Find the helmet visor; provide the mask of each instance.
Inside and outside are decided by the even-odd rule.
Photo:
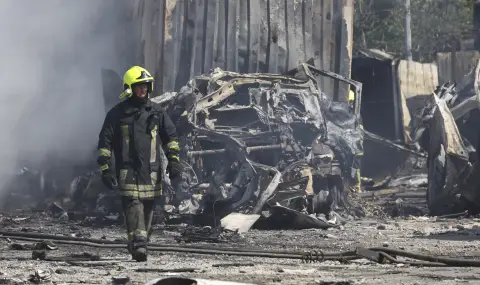
[[[152,83],[142,82],[140,83],[133,84],[132,88],[140,88],[144,89],[142,88],[148,89],[151,84]]]

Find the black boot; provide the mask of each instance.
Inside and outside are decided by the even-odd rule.
[[[147,249],[144,247],[141,247],[131,250],[131,254],[133,259],[138,262],[146,262],[147,260]]]

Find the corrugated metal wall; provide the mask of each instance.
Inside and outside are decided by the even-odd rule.
[[[206,72],[215,67],[237,72],[259,72],[282,73],[297,66],[299,62],[314,59],[315,66],[346,76],[350,75],[353,15],[353,0],[162,0],[135,0],[133,17],[142,45],[138,51],[139,61],[155,74],[157,83],[156,90],[162,92],[178,90],[192,77]],[[323,91],[328,95],[339,94],[336,99],[346,98],[347,94],[346,86],[336,84],[330,78],[321,83]]]
[[[480,53],[476,51],[461,51],[453,53],[452,52],[446,53],[438,53],[437,55],[438,77],[440,85],[447,82],[455,82],[459,85],[463,80],[464,76],[468,74],[473,67],[475,67],[477,60],[480,59]]]

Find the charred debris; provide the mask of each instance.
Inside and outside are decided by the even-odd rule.
[[[479,213],[480,197],[478,190],[480,185],[479,170],[479,154],[477,150],[480,146],[480,131],[479,127],[480,119],[480,60],[476,65],[458,86],[454,83],[446,83],[438,87],[433,93],[423,108],[418,111],[411,126],[412,136],[428,153],[428,175],[427,202],[431,215],[447,215],[467,211],[471,213]]]
[[[361,84],[332,73],[319,70],[308,64],[301,64],[298,68],[289,72],[288,76],[268,74],[242,74],[215,69],[209,74],[194,78],[177,93],[168,93],[153,100],[164,106],[177,124],[181,142],[186,170],[181,181],[172,183],[175,195],[170,200],[177,214],[198,216],[196,223],[222,226],[228,229],[246,231],[254,224],[261,227],[288,228],[325,228],[338,225],[346,216],[356,217],[364,215],[360,208],[352,204],[348,196],[355,177],[352,167],[355,156],[363,152],[362,146],[363,136],[358,114],[345,103],[333,101],[319,89],[317,81],[319,76],[327,76],[351,85],[361,95]]]
[[[422,153],[364,130],[361,124],[360,111],[363,84],[334,73],[317,69],[306,62],[284,75],[270,74],[244,74],[214,69],[210,73],[193,78],[178,92],[166,93],[153,99],[157,103],[162,105],[176,123],[182,149],[181,154],[185,169],[180,181],[171,181],[164,175],[164,198],[160,203],[156,222],[183,223],[242,232],[248,231],[252,227],[267,229],[293,229],[338,227],[350,220],[370,215],[384,215],[378,205],[386,206],[392,215],[412,214],[405,199],[412,198],[408,191],[426,188],[424,175],[397,179],[393,176],[376,183],[369,179],[359,177],[360,159],[363,154],[363,140],[367,139],[407,154],[422,157]],[[26,204],[29,209],[46,210],[58,218],[88,223],[122,221],[116,193],[108,190],[102,185],[98,171],[84,171],[82,175],[63,176],[61,181],[53,176],[23,168],[11,185],[26,184],[12,191],[4,208],[14,209]],[[333,95],[323,93],[321,87],[322,77],[327,77],[347,86],[356,93],[355,104],[333,99]],[[425,190],[413,194],[417,204],[424,203]],[[211,229],[216,234],[220,240],[221,233]],[[195,236],[209,236],[203,232]]]

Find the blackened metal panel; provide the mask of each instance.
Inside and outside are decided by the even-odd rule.
[[[282,73],[297,66],[298,62],[313,58],[315,66],[347,76],[350,68],[348,26],[345,20],[352,17],[344,13],[353,13],[353,9],[344,9],[352,0],[198,0],[143,0],[136,2],[138,12],[134,20],[142,27],[137,45],[142,49],[139,63],[147,66],[156,65],[154,72],[157,82],[158,92],[177,90],[193,76],[206,72],[215,67],[242,72],[261,72]],[[334,94],[334,82],[328,78],[320,82],[322,91],[333,98],[344,97]]]

